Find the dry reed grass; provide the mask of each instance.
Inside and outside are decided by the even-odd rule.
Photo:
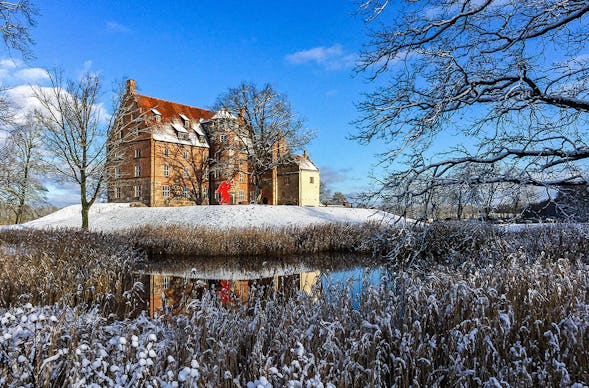
[[[589,380],[589,276],[587,231],[582,227],[564,226],[514,232],[500,231],[477,225],[439,224],[430,229],[396,230],[382,232],[365,247],[389,254],[391,269],[380,287],[365,288],[358,307],[348,293],[328,290],[313,298],[301,293],[290,299],[278,295],[262,301],[253,297],[249,304],[226,307],[211,293],[189,303],[186,315],[156,319],[141,317],[107,322],[100,298],[79,298],[77,284],[83,284],[82,290],[103,286],[91,295],[116,294],[120,283],[104,281],[134,258],[132,251],[123,241],[113,242],[112,236],[56,231],[31,235],[29,243],[19,245],[23,235],[1,232],[3,269],[0,279],[11,288],[9,308],[0,308],[0,385],[86,385],[159,386],[179,384],[198,386],[245,386],[249,381],[278,386],[455,386],[580,386]],[[21,266],[3,262],[14,255],[27,256]],[[59,305],[38,308],[24,303],[30,300],[41,306],[57,299],[65,301]],[[63,294],[49,298],[50,287],[42,282],[58,286]],[[25,282],[27,286],[13,285],[11,281]],[[129,255],[120,257],[123,247]],[[89,259],[86,269],[80,264]]]
[[[147,251],[151,259],[160,256],[202,256],[206,257],[219,256],[239,256],[243,257],[262,256],[284,256],[296,254],[305,254],[325,252],[353,252],[358,251],[364,241],[381,229],[378,224],[323,224],[304,227],[270,228],[261,228],[231,229],[223,230],[203,228],[192,228],[175,226],[163,227],[144,227],[125,232],[127,237],[135,246]]]

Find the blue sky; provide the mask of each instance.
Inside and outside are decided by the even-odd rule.
[[[367,29],[360,15],[355,15],[358,4],[354,1],[170,1],[54,1],[38,3],[40,14],[32,34],[36,42],[33,48],[35,59],[10,69],[12,86],[40,82],[35,69],[50,69],[60,65],[69,77],[75,77],[86,70],[98,71],[104,78],[107,90],[114,81],[130,78],[136,79],[140,93],[204,108],[212,107],[218,95],[243,81],[251,81],[259,85],[267,82],[287,96],[296,112],[306,119],[308,127],[316,130],[318,136],[307,148],[310,155],[322,172],[322,179],[332,191],[352,193],[369,189],[368,175],[376,161],[375,153],[383,150],[380,145],[363,146],[345,138],[355,131],[352,121],[358,117],[354,104],[371,88],[363,76],[355,76],[353,69],[354,62],[367,37]],[[49,199],[60,206],[76,200],[67,186],[55,185]]]

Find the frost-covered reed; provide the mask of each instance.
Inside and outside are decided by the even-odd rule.
[[[277,386],[493,386],[568,386],[589,381],[589,307],[587,303],[589,267],[566,260],[530,262],[523,252],[498,263],[483,267],[474,273],[438,266],[425,275],[405,271],[392,276],[384,286],[365,290],[360,306],[355,310],[345,292],[338,299],[300,295],[287,299],[278,297],[229,308],[222,305],[210,294],[191,304],[187,315],[157,319],[142,317],[109,323],[98,313],[66,308],[25,306],[0,310],[0,385],[74,385],[173,386],[178,383],[199,386],[243,386],[255,380]]]
[[[248,304],[223,305],[213,292],[188,303],[185,315],[152,319],[142,316],[120,320],[106,314],[99,298],[93,307],[69,294],[78,292],[76,286],[64,291],[64,302],[45,307],[42,299],[31,303],[28,289],[47,289],[20,275],[22,296],[8,307],[0,308],[0,385],[13,386],[65,385],[136,386],[245,386],[256,383],[265,386],[522,386],[581,386],[589,381],[589,271],[587,239],[584,228],[566,227],[510,232],[469,225],[438,225],[433,228],[383,232],[368,245],[389,253],[391,270],[378,288],[365,288],[358,304],[346,292],[331,291],[312,296],[297,294],[289,299],[277,294],[264,299],[252,298]],[[74,266],[73,276],[46,265],[38,271],[54,274],[40,276],[32,267],[28,272],[34,280],[65,276],[84,279],[85,269]],[[2,260],[31,251],[28,244],[19,244],[2,233]],[[84,240],[84,233],[73,242],[88,244],[87,250],[99,249],[110,240],[100,237]],[[86,280],[105,273],[105,267],[94,263],[88,267]],[[68,250],[67,244],[46,245],[44,250],[58,248]],[[7,273],[4,267],[0,276],[5,283],[12,275]],[[115,293],[117,284],[103,283]],[[105,260],[117,252],[105,250]],[[65,240],[60,234],[53,240]],[[92,239],[101,243],[92,246]]]
[[[126,274],[130,274],[130,269],[142,261],[143,254],[130,246],[123,237],[77,230],[58,229],[54,230],[0,230],[0,307],[12,306],[28,302],[37,305],[51,305],[56,303],[67,306],[85,306],[89,308],[99,306],[106,313],[126,314],[136,307],[134,290],[141,285],[134,285]]]

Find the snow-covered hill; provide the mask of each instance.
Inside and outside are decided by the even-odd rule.
[[[371,209],[328,207],[271,206],[263,205],[207,206],[172,207],[159,207],[155,208],[141,207],[131,207],[127,204],[108,204],[95,204],[90,210],[90,229],[97,231],[112,231],[148,225],[159,226],[172,225],[195,226],[201,226],[213,228],[226,228],[303,226],[322,223],[336,223],[395,222],[398,217],[388,213]],[[42,218],[26,223],[21,226],[33,228],[71,227],[79,227],[81,223],[80,205],[72,205]]]

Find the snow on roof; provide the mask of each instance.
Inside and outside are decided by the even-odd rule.
[[[200,123],[195,124],[197,125],[193,125],[193,129],[197,134],[201,136],[205,136],[205,134],[201,127]]]
[[[299,166],[300,169],[304,170],[315,171],[319,171],[319,170],[313,162],[307,157],[306,157],[299,155],[295,155],[294,157],[295,161]]]
[[[89,221],[90,229],[97,231],[114,231],[149,225],[160,226],[178,225],[189,227],[208,227],[214,229],[260,227],[275,227],[304,226],[329,223],[362,223],[372,221],[390,223],[399,221],[399,217],[392,214],[372,209],[325,207],[276,206],[260,205],[208,206],[166,207],[132,207],[128,204],[110,203],[101,203],[91,206]],[[32,228],[78,227],[81,225],[81,205],[72,205],[37,220],[26,223],[19,227]]]
[[[174,122],[170,124],[172,125],[172,126],[176,131],[184,133],[188,133],[188,131],[180,124]]]
[[[237,118],[225,109],[219,109],[221,110],[217,111],[211,119],[217,119],[224,118],[235,119]]]
[[[188,117],[181,113],[179,115],[182,119],[182,120],[186,121],[190,121]]]
[[[151,108],[151,111],[155,114],[160,116],[162,115],[157,109],[153,108]]]
[[[199,138],[193,131],[189,132],[185,130],[183,131],[188,133],[188,139],[179,139],[174,130],[168,125],[160,125],[153,127],[152,131],[152,135],[153,139],[157,141],[161,141],[171,143],[182,144],[201,147],[209,148],[209,145],[206,139],[206,135]]]

